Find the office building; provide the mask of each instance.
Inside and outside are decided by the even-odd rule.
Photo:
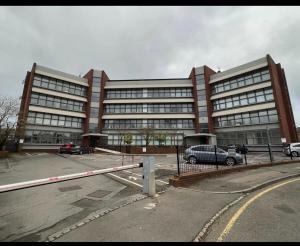
[[[23,149],[57,149],[59,145],[70,142],[94,146],[118,146],[124,143],[121,137],[127,133],[132,134],[132,146],[144,146],[146,142],[145,136],[147,131],[152,136],[159,134],[166,134],[162,144],[155,136],[150,138],[149,145],[157,145],[172,146],[183,143],[184,139],[190,137],[193,143],[216,143],[221,145],[234,144],[265,144],[269,142],[280,144],[283,137],[288,142],[297,142],[298,138],[289,96],[284,70],[268,55],[262,58],[233,68],[222,72],[217,72],[206,66],[192,68],[189,76],[184,78],[115,80],[109,78],[104,71],[92,69],[81,77],[38,65],[34,63],[31,71],[28,71],[25,79],[19,118],[28,122],[19,138],[24,138]]]

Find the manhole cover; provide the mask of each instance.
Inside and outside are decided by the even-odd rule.
[[[87,198],[83,198],[83,199],[77,201],[71,204],[72,205],[83,208],[92,207],[94,207],[97,203],[98,205],[99,201],[92,200]]]
[[[57,188],[62,192],[70,191],[82,189],[81,186],[75,185],[77,186],[72,186]]]
[[[112,192],[113,191],[100,190],[98,190],[94,192],[87,195],[87,196],[96,198],[100,198],[104,197]]]

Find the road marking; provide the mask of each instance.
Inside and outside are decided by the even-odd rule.
[[[157,180],[157,181],[162,183],[169,184],[169,183],[162,180]]]
[[[154,209],[152,208],[156,207],[156,203],[149,203],[143,208],[148,209]]]
[[[142,175],[132,172],[125,170],[123,171],[134,175],[136,175],[142,177]]]
[[[299,181],[300,179],[300,178],[296,178],[298,179],[295,179],[278,184],[271,187],[259,193],[246,202],[233,216],[228,223],[223,231],[220,235],[217,240],[217,242],[222,242],[224,239],[228,234],[234,225],[235,223],[241,215],[247,208],[250,204],[263,195],[271,191],[284,185],[288,184],[292,182]]]
[[[141,177],[144,176],[133,172],[132,172],[125,170],[122,171],[129,173],[133,175],[136,175]],[[162,180],[157,180],[155,181],[159,182],[166,184],[170,184],[169,183]],[[128,177],[131,179],[137,180],[133,177],[131,176]]]
[[[132,179],[136,181],[138,178],[132,176],[128,176],[129,179]]]
[[[143,188],[143,186],[137,183],[121,177],[120,176],[109,173],[106,175],[113,177],[114,177],[125,182],[130,183],[137,186],[141,188]]]

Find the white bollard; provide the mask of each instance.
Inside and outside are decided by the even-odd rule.
[[[144,156],[143,159],[143,193],[145,193],[152,197],[155,196],[156,192],[155,181],[155,158],[152,156]]]

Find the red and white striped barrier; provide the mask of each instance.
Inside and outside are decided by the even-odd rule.
[[[144,165],[141,163],[137,164],[135,164],[118,167],[114,167],[105,169],[89,171],[80,173],[65,175],[63,176],[51,177],[43,179],[34,180],[23,182],[16,183],[5,185],[1,185],[0,188],[0,193],[15,190],[37,186],[54,183],[61,182],[69,180],[87,177],[102,174],[113,172],[140,167]]]

